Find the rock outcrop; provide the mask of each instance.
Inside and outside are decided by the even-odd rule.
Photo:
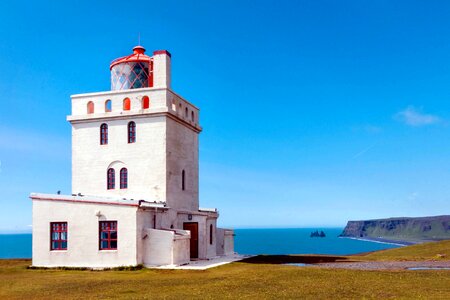
[[[348,221],[347,225],[340,236],[345,237],[366,238],[381,238],[388,239],[411,240],[421,241],[426,240],[435,240],[450,239],[450,215],[442,215],[444,216],[421,217],[413,218],[403,217],[397,218],[381,219],[361,221]]]

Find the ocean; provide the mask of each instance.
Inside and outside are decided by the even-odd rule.
[[[343,228],[278,228],[274,229],[235,229],[235,251],[241,254],[320,254],[341,255],[354,254],[359,253],[399,247],[398,245],[350,239],[346,238],[339,238],[338,235],[342,232]],[[32,243],[31,234],[0,234],[0,258],[31,258],[31,247]],[[326,238],[311,238],[310,233],[316,230],[322,230],[326,233]]]

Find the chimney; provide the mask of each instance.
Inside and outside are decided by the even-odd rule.
[[[157,50],[159,51],[154,51],[153,56],[153,87],[158,88],[166,88],[171,89],[171,54],[166,50]]]

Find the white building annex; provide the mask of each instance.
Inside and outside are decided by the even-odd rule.
[[[167,50],[155,51],[151,57],[146,55],[144,47],[136,46],[131,55],[114,60],[111,65],[111,91],[72,95],[72,114],[67,117],[72,127],[72,195],[31,193],[30,197],[33,204],[33,231],[32,266],[55,267],[59,266],[100,268],[138,265],[153,266],[182,265],[198,259],[202,260],[234,254],[234,235],[232,230],[217,228],[218,209],[199,208],[199,201],[198,136],[202,129],[199,124],[199,109],[171,90],[171,55]]]

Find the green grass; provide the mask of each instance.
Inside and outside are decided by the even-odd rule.
[[[368,260],[394,260],[398,261],[409,260],[450,260],[450,240],[445,240],[445,241],[425,243],[411,246],[379,251],[363,255],[353,256],[359,259]]]
[[[261,256],[242,262],[234,263],[204,271],[160,270],[143,269],[131,271],[121,270],[98,271],[78,270],[27,269],[31,260],[0,260],[0,299],[109,299],[113,298],[146,299],[262,299],[298,298],[308,299],[371,298],[382,299],[397,298],[410,299],[415,298],[438,299],[450,299],[450,271],[367,271],[309,268],[280,265],[276,263],[291,261],[332,261],[346,259],[345,257],[319,256]],[[430,258],[437,252],[449,253],[449,241],[408,247],[353,257],[359,260],[374,260],[390,258],[397,260],[401,260],[409,255],[414,258]]]

